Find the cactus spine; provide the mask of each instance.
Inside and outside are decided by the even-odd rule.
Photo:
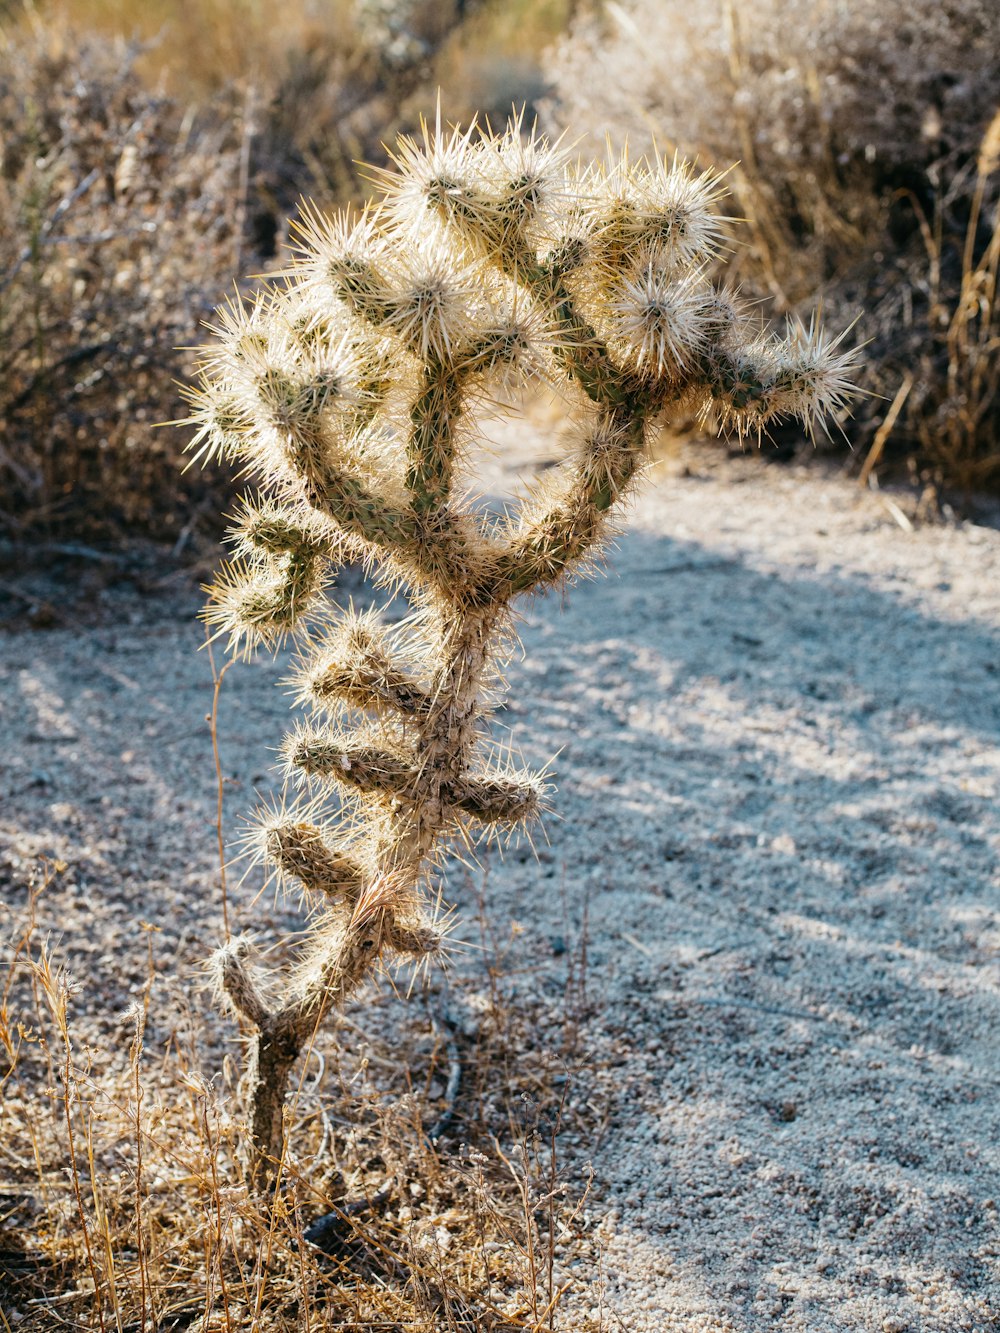
[[[220,988],[253,1029],[249,1067],[253,1179],[271,1188],[284,1150],[282,1108],[290,1072],[312,1033],[386,955],[426,956],[440,945],[436,929],[422,916],[420,884],[456,838],[515,828],[537,816],[545,790],[543,777],[497,761],[485,732],[518,597],[559,581],[593,549],[640,474],[649,424],[670,407],[710,414],[741,433],[759,432],[781,414],[812,422],[841,406],[849,393],[850,358],[816,328],[794,327],[784,340],[760,331],[705,271],[721,247],[717,180],[676,162],[619,160],[585,167],[514,120],[502,134],[424,128],[422,142],[401,139],[393,168],[379,176],[381,200],[357,218],[308,215],[285,285],[224,312],[193,395],[196,450],[235,458],[261,481],[258,496],[244,502],[234,536],[236,556],[214,585],[208,616],[236,647],[275,646],[288,632],[306,631],[297,688],[313,719],[287,736],[283,756],[298,795],[256,816],[254,847],[280,879],[297,883],[315,911],[299,965],[265,991],[241,940],[215,957]],[[586,409],[574,455],[503,518],[482,513],[458,492],[457,475],[474,432],[476,402],[542,376],[567,387]],[[332,606],[322,594],[328,568],[360,558],[388,591],[403,586],[413,613],[401,626]]]

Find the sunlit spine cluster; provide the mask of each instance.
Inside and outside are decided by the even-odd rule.
[[[257,856],[316,907],[300,965],[265,998],[244,943],[218,955],[220,986],[257,1031],[251,1062],[254,1155],[259,1178],[271,1182],[283,1149],[281,1106],[290,1069],[314,1029],[388,951],[421,956],[436,949],[440,936],[422,916],[421,884],[453,840],[516,829],[537,816],[547,785],[488,742],[487,726],[509,640],[512,599],[560,580],[591,553],[638,476],[650,424],[670,409],[711,417],[742,434],[758,434],[780,416],[796,415],[809,427],[842,409],[850,392],[851,357],[817,328],[794,327],[784,339],[761,330],[714,278],[723,244],[719,180],[678,161],[617,161],[585,166],[514,120],[503,133],[425,129],[422,141],[401,140],[393,167],[376,178],[380,198],[359,217],[307,215],[284,285],[223,312],[194,397],[195,451],[234,459],[260,483],[259,495],[243,504],[234,533],[235,557],[216,583],[207,617],[238,647],[270,646],[307,625],[295,684],[310,719],[288,735],[282,753],[294,796],[258,815],[252,839]],[[568,460],[500,518],[463,499],[460,480],[481,404],[541,378],[566,391],[580,410],[580,435]],[[322,593],[330,572],[346,560],[361,560],[388,591],[403,586],[413,613],[391,629],[377,615],[333,608]]]

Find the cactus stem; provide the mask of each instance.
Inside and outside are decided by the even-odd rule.
[[[309,630],[293,685],[314,719],[285,738],[285,772],[305,781],[307,796],[259,815],[247,846],[281,878],[294,879],[313,906],[300,964],[274,981],[275,1004],[267,1003],[239,942],[215,955],[219,988],[256,1031],[250,1043],[251,1177],[258,1190],[273,1190],[286,1152],[282,1114],[290,1072],[319,1025],[390,953],[426,960],[441,950],[441,936],[420,917],[421,884],[454,844],[526,828],[544,805],[545,775],[519,772],[515,761],[491,763],[485,726],[511,639],[517,597],[554,585],[593,558],[640,477],[649,423],[670,408],[714,413],[740,434],[761,430],[780,414],[795,414],[810,430],[820,417],[842,410],[850,391],[852,356],[815,326],[792,325],[784,340],[753,329],[734,295],[709,281],[723,231],[714,209],[719,180],[679,162],[614,160],[584,168],[517,118],[504,132],[441,129],[440,115],[419,141],[401,140],[393,169],[375,174],[381,199],[357,219],[304,210],[297,255],[284,287],[223,310],[192,399],[197,454],[229,456],[260,477],[263,491],[237,514],[236,559],[217,579],[207,617],[237,646],[277,645],[286,634]],[[586,417],[573,455],[500,520],[458,495],[464,447],[475,434],[477,405],[492,394],[537,383],[540,377],[571,381]],[[417,610],[405,627],[391,630],[323,598],[325,571],[356,557],[392,596],[401,587]]]

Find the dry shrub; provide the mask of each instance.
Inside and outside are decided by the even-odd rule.
[[[235,5],[223,0],[153,0],[149,5],[127,0],[73,0],[73,23],[112,37],[138,34],[143,43],[136,68],[150,86],[163,86],[185,99],[222,101],[249,126],[249,243],[264,259],[276,254],[287,234],[287,222],[304,194],[330,208],[362,200],[368,187],[360,163],[386,164],[384,145],[417,128],[420,116],[433,112],[439,89],[446,89],[449,116],[468,121],[478,113],[505,120],[513,102],[530,101],[546,88],[541,58],[545,47],[565,26],[571,0],[363,0],[335,0],[321,6],[302,0]],[[57,2],[50,7],[51,20],[64,11]]]
[[[157,971],[155,936],[151,935],[147,976],[129,1008],[114,1019],[69,975],[45,941],[45,887],[66,867],[42,861],[25,895],[21,866],[0,865],[21,908],[0,910],[0,1318],[27,1333],[69,1328],[104,1333],[232,1333],[404,1328],[413,1332],[552,1333],[565,1293],[587,1287],[568,1267],[593,1247],[581,1194],[565,1189],[556,1160],[565,1066],[543,1050],[497,993],[496,1009],[474,991],[476,1029],[449,1036],[388,992],[371,994],[346,1022],[344,1046],[317,1044],[290,1110],[297,1124],[296,1149],[285,1159],[282,1196],[272,1209],[254,1200],[240,1153],[239,1095],[228,1074],[208,1081],[201,1071],[219,1064],[218,1038]],[[456,1057],[464,1069],[450,1135],[432,1146],[426,1128],[441,1110],[443,1084]],[[514,1076],[507,1067],[511,1043],[528,1052]],[[400,1061],[399,1037],[406,1038],[408,1059]],[[573,1325],[583,1333],[597,1325],[586,1319]]]
[[[285,236],[287,220],[304,194],[323,205],[337,206],[362,199],[367,187],[358,163],[385,163],[384,147],[400,132],[414,132],[422,114],[432,113],[439,88],[446,90],[449,116],[467,121],[478,113],[505,120],[513,103],[530,102],[548,86],[542,64],[544,47],[566,27],[573,0],[330,0],[319,6],[311,0],[263,0],[237,5],[225,0],[71,0],[42,4],[46,24],[136,42],[135,69],[148,87],[162,89],[181,100],[225,106],[249,128],[249,242],[265,259],[275,254]]]
[[[383,139],[391,142],[405,100],[428,78],[436,54],[455,27],[480,8],[482,0],[334,0],[318,5],[308,0],[260,0],[236,5],[227,0],[149,0],[74,0],[68,10],[64,0],[56,0],[45,8],[45,25],[60,28],[70,16],[75,27],[109,41],[134,41],[134,68],[146,87],[163,89],[183,103],[211,104],[222,118],[240,121],[247,135],[248,243],[264,260],[274,257],[287,233],[287,220],[304,193],[333,206],[358,200],[365,194],[357,163],[381,159]]]
[[[182,473],[173,437],[152,427],[181,415],[177,385],[191,370],[185,348],[203,341],[205,321],[240,271],[274,264],[303,193],[328,206],[361,199],[366,188],[357,163],[384,161],[383,144],[433,106],[439,71],[467,65],[477,44],[489,47],[510,17],[504,7],[475,0],[343,0],[328,6],[231,5],[218,0],[133,4],[118,0],[75,0],[72,6],[11,7],[13,20],[0,34],[0,533],[10,538],[108,540],[135,533],[176,541],[226,507],[230,486],[225,474]],[[494,101],[520,90],[524,61],[487,90]],[[558,3],[530,31],[551,36],[561,11]],[[466,93],[474,102],[483,70],[466,80]]]
[[[996,284],[998,175],[996,155],[985,144],[1000,88],[1000,53],[993,0],[899,0],[877,5],[864,0],[753,0],[746,4],[714,0],[694,8],[677,0],[629,0],[589,6],[552,59],[556,96],[552,111],[559,121],[643,146],[651,137],[732,170],[734,210],[748,217],[753,239],[738,261],[744,283],[779,309],[793,309],[823,284],[830,318],[846,324],[863,309],[861,336],[870,340],[868,388],[878,393],[850,431],[863,456],[889,405],[911,378],[890,445],[961,487],[1000,483]]]
[[[120,44],[57,37],[51,28],[10,36],[0,48],[0,520],[9,536],[44,531],[102,538],[126,528],[174,538],[191,520],[196,498],[213,489],[204,477],[182,479],[172,436],[152,431],[153,423],[179,415],[175,381],[187,370],[187,354],[175,349],[201,340],[200,326],[231,281],[241,227],[240,148],[226,125],[209,127],[141,86],[132,66],[131,52]],[[216,474],[212,505],[218,504],[220,474]]]

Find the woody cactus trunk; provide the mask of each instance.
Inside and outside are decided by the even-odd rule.
[[[207,616],[243,650],[302,631],[298,692],[312,719],[287,736],[283,752],[293,796],[255,816],[252,839],[257,854],[281,880],[297,883],[313,910],[298,966],[263,985],[245,939],[226,945],[215,957],[220,988],[253,1030],[249,1059],[253,1179],[272,1188],[285,1150],[282,1112],[290,1071],[317,1027],[385,957],[432,955],[441,941],[422,905],[421,884],[455,839],[515,829],[538,815],[545,779],[503,760],[487,734],[517,598],[559,582],[593,550],[638,478],[650,425],[667,410],[695,411],[741,433],[759,433],[779,415],[797,415],[807,426],[842,407],[849,392],[850,357],[818,329],[794,325],[783,339],[762,330],[711,277],[723,238],[718,179],[678,162],[620,159],[586,166],[514,120],[502,134],[425,127],[422,141],[400,140],[392,169],[378,175],[379,201],[358,217],[308,215],[284,283],[224,312],[193,396],[197,452],[230,457],[261,480],[258,494],[244,503],[234,535],[236,556],[215,584]],[[502,517],[463,496],[462,467],[476,438],[476,408],[539,378],[566,390],[582,423],[572,456]],[[333,605],[322,594],[328,573],[346,560],[363,561],[390,598],[402,586],[413,612],[399,625]]]

